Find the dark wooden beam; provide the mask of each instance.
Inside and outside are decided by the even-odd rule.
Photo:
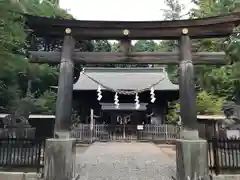
[[[130,32],[128,36],[125,36],[122,29],[107,29],[81,28],[77,28],[73,27],[72,29],[74,38],[78,40],[120,40],[125,38],[132,40],[147,40],[151,39],[158,40],[178,40],[181,35],[181,31],[182,27],[171,28],[151,29],[129,29]],[[233,31],[234,26],[232,23],[224,24],[210,25],[206,26],[202,26],[186,27],[190,30],[189,34],[192,39],[209,38],[226,37],[230,35]],[[65,27],[53,27],[49,30],[48,27],[43,27],[41,31],[38,29],[34,30],[34,34],[37,36],[42,37],[46,34],[41,34],[44,32],[48,32],[46,37],[55,38],[61,38]]]
[[[33,30],[35,35],[43,37],[56,37],[61,38],[65,34],[63,33],[66,28],[72,29],[72,34],[77,40],[84,39],[90,40],[93,39],[121,39],[125,38],[134,40],[137,39],[174,39],[178,40],[181,35],[181,28],[188,28],[189,32],[188,35],[192,38],[197,38],[220,37],[228,36],[232,33],[234,26],[240,25],[240,12],[229,14],[222,16],[211,17],[199,19],[178,20],[172,21],[148,21],[142,22],[106,21],[90,21],[68,20],[64,20],[42,17],[26,15],[26,23],[29,28]],[[128,30],[130,34],[124,35],[123,30]]]
[[[57,97],[56,110],[55,131],[55,137],[58,138],[69,138],[70,132],[71,123],[72,107],[72,96],[73,84],[74,66],[74,62],[72,59],[73,52],[75,45],[75,40],[70,34],[65,36],[64,41],[61,57],[60,73],[58,83],[58,90]],[[69,33],[71,32],[66,31]]]
[[[165,52],[132,52],[128,53],[128,56],[125,56],[124,53],[116,52],[75,52],[73,55],[73,59],[76,63],[87,64],[116,64],[127,63],[132,64],[130,63],[149,64],[179,64],[179,53]],[[198,52],[193,54],[193,64],[227,64],[226,56],[224,52]],[[34,51],[30,51],[30,62],[37,63],[60,63],[61,52],[54,52]]]
[[[196,101],[195,88],[194,75],[194,71],[192,59],[191,46],[191,41],[188,35],[188,33],[187,29],[183,29],[183,35],[181,36],[180,43],[180,72],[179,76],[180,80],[179,82],[180,102],[180,112],[183,128],[186,130],[192,131],[196,130],[197,126],[197,122]]]

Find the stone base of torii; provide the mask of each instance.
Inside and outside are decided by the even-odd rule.
[[[74,139],[68,139],[62,138],[60,139],[47,139],[46,142],[45,154],[44,163],[44,180],[71,180],[75,178],[76,175],[75,172],[76,161],[75,163],[76,155],[76,140]]]
[[[181,139],[176,140],[176,180],[207,180],[211,177],[209,177],[208,160],[208,145],[206,140],[199,139],[198,136],[198,131],[185,131],[181,132]]]

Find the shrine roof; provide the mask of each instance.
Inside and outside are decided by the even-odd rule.
[[[240,23],[240,12],[233,13],[219,16],[202,18],[198,19],[177,20],[169,21],[96,21],[76,20],[72,20],[60,19],[36,16],[25,14],[26,20],[26,24],[29,28],[33,30],[35,35],[45,37],[54,37],[58,38],[64,36],[65,30],[66,28],[70,28],[73,35],[76,39],[85,39],[89,40],[94,39],[119,39],[126,38],[135,40],[142,39],[178,39],[182,32],[182,28],[188,28],[189,32],[189,36],[193,38],[197,38],[220,37],[228,36],[232,33],[234,26],[238,26]],[[123,30],[129,30],[127,37],[123,34]]]
[[[148,88],[153,84],[157,83],[154,89],[158,91],[179,91],[179,86],[174,84],[170,81],[167,73],[164,68],[86,68],[83,75],[81,74],[77,82],[73,85],[73,90],[97,90],[99,84],[94,81],[96,81],[100,83],[109,88],[121,90],[135,90],[139,89]],[[106,89],[103,86],[102,89]]]

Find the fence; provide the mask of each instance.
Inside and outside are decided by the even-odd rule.
[[[148,125],[144,125],[144,127],[142,131],[140,131],[140,136],[141,134],[140,140],[161,141],[173,141],[179,138],[180,128],[181,127],[169,124],[160,125],[156,124],[146,124]]]
[[[25,127],[21,128],[0,128],[0,138],[17,138],[15,137],[22,138],[28,138],[35,137],[36,128],[28,128]]]
[[[36,169],[37,173],[43,166],[43,161],[45,144],[45,140],[41,139],[37,139],[15,138],[0,138],[0,166],[3,168],[22,168],[20,167],[27,168],[32,168]]]
[[[75,128],[71,131],[71,136],[82,142],[84,141],[88,142],[97,141],[110,141],[127,140],[150,141],[162,141],[160,142],[175,141],[178,137],[179,139],[179,134],[180,128],[177,126],[165,124],[164,125],[158,124],[149,124],[143,125],[141,129],[138,129],[137,125],[102,125],[104,124],[93,125],[91,131],[91,126],[87,124],[80,124],[79,127]]]
[[[235,173],[239,173],[240,171],[240,139],[218,139],[214,138],[216,139],[208,140],[208,149],[209,165],[209,169],[217,174]]]

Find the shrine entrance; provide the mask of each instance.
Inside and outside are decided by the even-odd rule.
[[[137,138],[137,126],[132,124],[131,125],[131,120],[132,116],[131,115],[127,115],[119,116],[119,114],[116,118],[116,122],[114,134],[113,140],[121,141],[125,141],[136,140]]]
[[[111,141],[132,141],[137,140],[137,126],[142,123],[142,120],[138,118],[140,116],[137,116],[137,115],[142,112],[132,112],[128,111],[130,112],[104,112],[109,116],[109,120],[108,121],[104,121],[105,127],[106,127],[104,131],[108,133],[109,139]]]
[[[117,109],[110,103],[101,103],[103,112],[104,122],[103,122],[106,126],[106,130],[109,135],[109,140],[114,141],[133,141],[138,140],[138,133],[137,126],[146,123],[147,120],[146,103],[141,103],[140,108],[136,110],[133,103],[124,103],[120,104],[119,108]]]
[[[74,154],[75,152],[75,141],[70,138],[70,129],[72,121],[72,101],[74,78],[74,68],[75,64],[159,64],[172,64],[179,65],[179,78],[180,112],[183,127],[182,130],[181,138],[177,143],[178,158],[177,163],[177,177],[182,180],[185,179],[195,179],[197,174],[200,178],[207,176],[207,164],[202,161],[207,158],[207,142],[199,139],[196,107],[195,83],[194,78],[194,64],[226,64],[226,58],[225,52],[194,52],[191,48],[191,39],[218,38],[227,37],[234,33],[234,28],[240,24],[240,13],[236,12],[220,16],[197,19],[166,21],[133,22],[113,21],[84,21],[56,19],[26,15],[27,26],[31,29],[27,31],[31,35],[30,40],[34,37],[45,39],[46,45],[43,49],[51,51],[46,52],[36,51],[28,51],[31,57],[31,61],[37,63],[60,63],[60,72],[58,84],[58,93],[56,107],[56,116],[54,134],[54,139],[48,139],[46,143],[45,162],[45,179],[50,180],[56,179],[63,180],[71,180],[74,174],[75,160]],[[179,51],[171,52],[133,52],[131,40],[151,40],[175,40],[179,41]],[[80,52],[81,48],[76,45],[83,40],[120,40],[121,52]],[[140,108],[141,93],[148,90],[151,94],[151,103],[155,103],[154,92],[155,83],[148,87],[137,87],[126,92],[124,88],[119,89],[114,87],[108,87],[103,84],[94,84],[116,94],[112,97],[117,110],[122,102],[118,100],[118,95],[124,94],[135,97],[136,110]],[[56,43],[60,41],[62,42],[60,51],[53,51]],[[98,100],[102,98],[100,88],[98,88]],[[126,138],[126,124],[124,130]]]

